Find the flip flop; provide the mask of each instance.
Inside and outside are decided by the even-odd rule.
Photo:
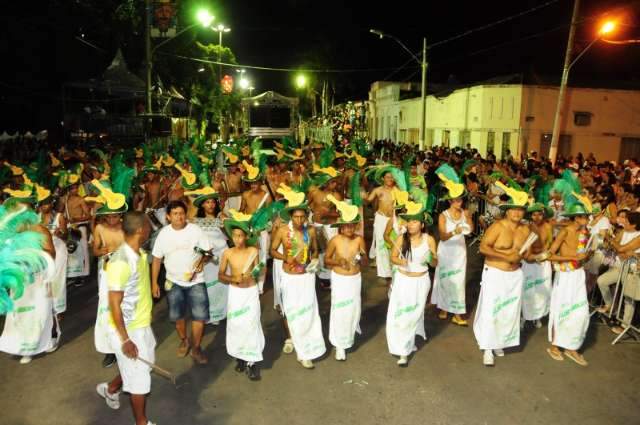
[[[566,351],[565,350],[564,355],[567,357],[572,360],[579,365],[584,367],[588,366],[588,362],[581,356],[579,357],[575,357],[573,354]]]
[[[550,357],[555,360],[558,361],[563,361],[564,359],[561,353],[557,352],[554,352],[551,348],[547,348],[546,350]]]

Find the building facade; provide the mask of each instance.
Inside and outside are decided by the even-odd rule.
[[[463,147],[469,144],[483,155],[492,152],[500,159],[507,156],[507,149],[515,157],[530,151],[537,151],[542,156],[548,156],[558,93],[558,87],[515,84],[486,84],[457,89],[449,92],[445,95],[430,95],[427,99],[425,146]],[[640,91],[603,89],[569,88],[561,118],[561,134],[558,154],[564,156],[593,153],[600,160],[620,161],[631,157],[640,157]],[[415,92],[415,84],[387,82],[375,82],[369,91],[370,113],[368,120],[370,138],[375,139],[388,139],[399,142],[417,144],[419,139],[421,101],[419,97],[402,99],[404,93]]]

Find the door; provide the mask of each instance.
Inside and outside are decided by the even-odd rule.
[[[571,149],[572,135],[563,135],[561,134],[559,138],[557,156],[559,157],[568,158],[571,154]],[[541,136],[541,140],[539,157],[542,158],[543,157],[548,158],[551,143],[552,135],[551,133],[546,133]]]

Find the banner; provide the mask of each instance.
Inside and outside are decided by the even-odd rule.
[[[176,1],[172,0],[157,0],[153,1],[152,10],[151,37],[162,38],[173,37],[176,35],[177,19],[177,10]]]

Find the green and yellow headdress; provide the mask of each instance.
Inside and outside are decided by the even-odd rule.
[[[282,194],[284,198],[287,202],[282,211],[281,212],[281,217],[286,221],[290,221],[290,212],[299,209],[307,211],[308,209],[308,205],[305,201],[306,194],[303,192],[296,191],[284,183],[281,183],[276,192]]]
[[[98,191],[98,195],[94,197],[86,197],[85,200],[96,202],[103,204],[101,208],[96,211],[96,215],[118,214],[125,213],[128,209],[127,200],[131,198],[131,192],[133,180],[135,176],[135,169],[128,167],[124,164],[122,153],[114,156],[111,162],[111,170],[110,179],[101,181],[96,179],[91,181],[91,185]]]
[[[331,225],[331,227],[337,227],[344,224],[354,224],[360,222],[361,218],[359,214],[359,209],[357,205],[353,205],[341,200],[336,199],[332,194],[327,195],[327,200],[331,202],[335,205],[338,212],[339,212],[340,216],[337,222]]]
[[[566,169],[563,173],[560,179],[555,179],[552,191],[562,194],[564,205],[564,212],[562,215],[566,217],[585,216],[596,214],[600,211],[594,208],[591,201],[588,196],[583,194],[582,187],[576,175],[570,170]]]
[[[467,192],[465,186],[462,182],[458,174],[449,164],[445,163],[436,169],[435,173],[441,181],[443,185],[447,190],[447,194],[443,196],[443,199],[447,200],[459,198],[465,196]]]

